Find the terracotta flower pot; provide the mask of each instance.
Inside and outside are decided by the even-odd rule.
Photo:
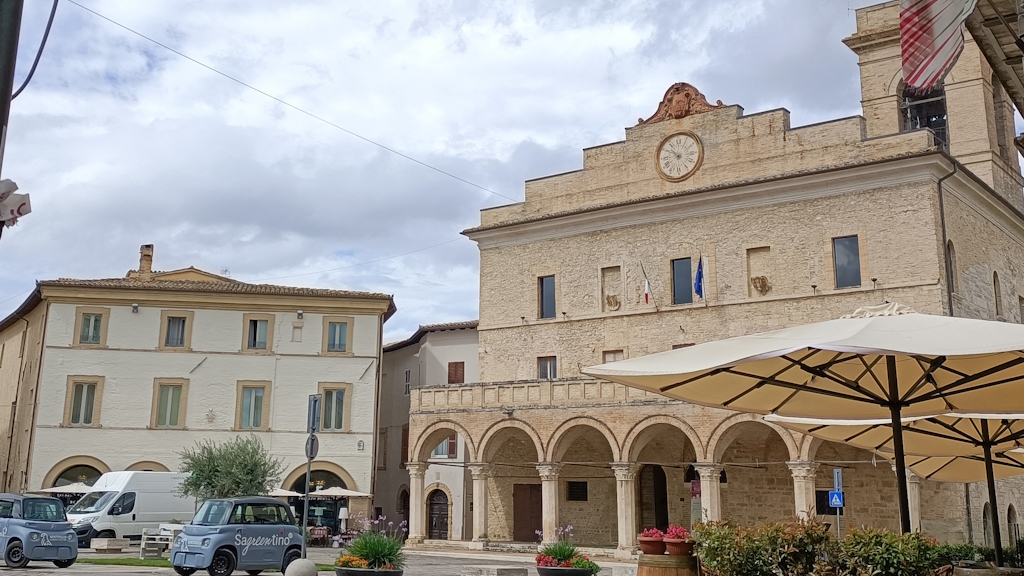
[[[642,553],[650,555],[664,555],[666,550],[666,546],[662,537],[648,537],[638,536],[637,540],[641,549]]]
[[[694,542],[680,539],[673,539],[665,538],[664,541],[668,554],[672,556],[691,556],[694,549]]]

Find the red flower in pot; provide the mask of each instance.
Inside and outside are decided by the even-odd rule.
[[[649,555],[661,555],[665,554],[666,546],[663,540],[665,534],[657,528],[649,528],[642,531],[637,539],[642,552]]]
[[[669,555],[676,556],[688,556],[692,555],[694,547],[694,542],[691,534],[686,528],[671,524],[665,534],[663,541],[667,550]]]

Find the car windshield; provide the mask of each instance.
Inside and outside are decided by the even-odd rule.
[[[22,501],[23,513],[23,518],[27,520],[50,521],[48,522],[66,521],[64,507],[61,501],[55,498],[27,498]]]
[[[192,524],[209,526],[226,524],[227,520],[232,508],[232,502],[225,500],[208,500],[202,505],[192,521]]]
[[[116,492],[90,492],[84,496],[73,506],[67,512],[75,514],[81,514],[98,512],[104,509],[117,494]]]

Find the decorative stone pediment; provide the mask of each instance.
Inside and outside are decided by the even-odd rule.
[[[642,118],[638,119],[638,125],[649,124],[669,119],[678,119],[724,107],[725,106],[720,99],[714,106],[708,102],[705,96],[689,83],[680,82],[672,85],[667,91],[656,112],[649,118],[645,120]]]

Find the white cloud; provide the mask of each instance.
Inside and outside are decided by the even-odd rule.
[[[399,313],[387,326],[388,340],[403,337],[418,324],[476,317],[477,249],[458,232],[479,222],[478,209],[507,201],[393,155],[252,91],[65,2],[59,8],[51,38],[32,84],[14,103],[3,173],[33,195],[34,213],[0,240],[0,301],[30,288],[36,278],[120,276],[136,264],[139,244],[156,243],[156,266],[165,269],[192,265],[250,281],[287,276],[278,283],[394,292]],[[524,180],[580,167],[580,148],[622,139],[622,128],[651,113],[669,84],[682,80],[696,84],[710,99],[743,104],[749,112],[784,105],[792,109],[796,125],[859,112],[855,58],[839,41],[855,27],[846,1],[830,0],[628,1],[598,0],[570,3],[457,0],[446,2],[331,2],[82,0],[87,6],[242,80],[342,126],[505,195],[521,199]],[[20,71],[28,70],[50,3],[29,2],[21,36]],[[451,240],[457,241],[410,255],[363,266],[347,267]],[[0,315],[11,311],[22,297],[0,303]]]

